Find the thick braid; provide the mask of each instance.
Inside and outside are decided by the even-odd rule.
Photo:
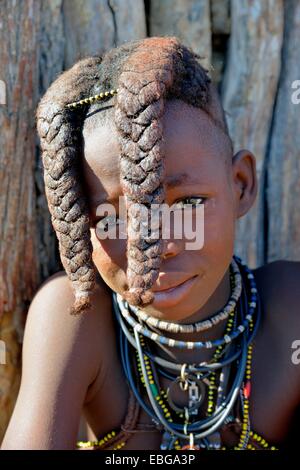
[[[39,104],[37,111],[37,127],[41,144],[44,171],[45,191],[53,225],[59,242],[60,257],[65,270],[72,283],[75,295],[75,301],[70,313],[76,314],[90,307],[90,295],[93,289],[95,281],[95,270],[92,260],[92,247],[90,239],[88,210],[79,175],[79,163],[78,158],[81,141],[80,114],[75,114],[66,108],[66,104],[72,99],[79,99],[89,93],[92,87],[99,77],[100,58],[93,58],[82,61],[60,76],[49,88]],[[86,77],[81,71],[86,71]]]
[[[162,141],[163,134],[162,117],[168,92],[174,96],[181,96],[185,75],[190,79],[189,87],[193,88],[193,75],[195,76],[194,85],[197,86],[198,100],[203,108],[207,104],[209,78],[204,79],[204,70],[198,67],[198,78],[196,68],[189,67],[191,63],[182,60],[183,56],[189,54],[191,60],[194,55],[181,45],[176,37],[166,38],[161,37],[146,39],[129,58],[124,65],[118,81],[118,92],[115,110],[115,121],[118,131],[121,150],[120,159],[120,179],[125,198],[128,215],[127,266],[127,277],[129,289],[122,294],[131,305],[145,305],[152,302],[154,296],[150,289],[158,276],[159,272],[164,241],[161,237],[162,220],[160,216],[152,238],[143,235],[139,223],[151,221],[150,211],[145,210],[146,218],[139,212],[140,208],[150,209],[151,204],[162,204],[165,199],[164,179],[165,171]],[[193,104],[197,101],[193,95]],[[204,92],[201,98],[202,88]]]

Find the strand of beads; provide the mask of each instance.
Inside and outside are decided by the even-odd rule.
[[[249,406],[251,371],[252,345],[248,345],[247,363],[245,376],[246,382],[243,388],[244,404],[243,422],[242,429],[239,442],[234,448],[234,450],[242,450],[245,446],[245,441],[247,437],[247,430],[249,419]],[[160,390],[160,393],[157,393],[157,401],[161,406],[165,414],[166,418],[168,418],[169,422],[172,422],[171,414],[167,407],[163,398],[166,398],[166,393],[164,390]],[[270,446],[265,439],[258,434],[250,430],[249,435],[250,437],[266,449],[277,450],[276,446]],[[148,361],[148,370],[149,374],[148,375],[149,379],[153,381],[153,375],[151,371],[150,363]],[[246,448],[249,450],[257,450],[253,445],[248,443]],[[141,382],[145,385],[143,377],[141,372],[141,368],[139,368]],[[177,439],[177,441],[175,449],[179,450],[181,448]],[[227,450],[226,446],[222,446],[220,450]],[[216,408],[215,407],[215,403],[213,399],[212,409]],[[180,417],[183,417],[182,413]]]
[[[251,391],[251,376],[252,358],[253,346],[249,344],[248,349],[247,361],[245,377],[246,377],[246,382],[243,389],[243,419],[242,430],[239,443],[235,448],[237,450],[244,448],[245,444],[250,438],[255,441],[261,446],[266,449],[274,450],[278,450],[276,446],[270,446],[264,438],[258,434],[252,431],[249,426],[249,399]],[[243,266],[247,273],[247,277],[250,282],[250,290],[251,294],[256,296],[257,290],[254,281],[254,277],[253,275],[247,266],[239,257],[235,256],[236,260]],[[249,450],[256,450],[255,446],[248,442],[246,448]],[[249,326],[250,330],[254,329],[252,318],[249,322]],[[251,297],[251,301],[253,300]]]
[[[247,280],[249,284],[249,289],[251,297],[250,299],[248,312],[241,324],[229,334],[225,334],[223,338],[218,339],[214,341],[207,341],[203,342],[199,341],[180,341],[160,335],[148,329],[144,324],[138,323],[134,317],[130,313],[128,304],[119,293],[116,293],[116,299],[120,312],[127,323],[140,334],[159,344],[165,345],[172,348],[187,349],[200,349],[204,348],[208,349],[232,342],[239,337],[245,330],[249,328],[249,323],[251,320],[256,309],[257,301],[257,290],[253,275],[244,263],[243,265],[247,275]]]
[[[250,432],[249,406],[249,401],[251,382],[250,383],[251,375],[251,365],[252,349],[252,345],[249,345],[248,348],[247,362],[245,376],[246,381],[245,382],[242,391],[241,389],[243,408],[243,416],[242,429],[239,442],[235,448],[235,450],[239,450],[244,449],[247,445],[249,440]]]
[[[274,446],[270,446],[266,440],[258,434],[253,432],[249,427],[249,399],[251,391],[251,373],[252,351],[252,345],[248,345],[248,353],[246,371],[246,381],[242,391],[243,395],[244,404],[243,409],[243,414],[242,431],[240,437],[239,443],[235,446],[234,450],[240,450],[245,448],[245,447],[249,450],[258,450],[252,444],[248,442],[250,437],[251,438],[259,443],[259,445],[266,449],[273,450],[279,450]]]
[[[160,406],[163,413],[168,422],[172,423],[173,421],[171,414],[171,411],[168,405],[168,397],[166,391],[161,388],[158,392],[158,388],[155,384],[153,370],[152,372],[150,362],[146,354],[144,355],[145,367],[148,379],[150,385],[154,395],[157,402]],[[137,350],[136,352],[136,357],[137,367],[141,383],[146,387],[144,376],[143,378],[142,368]],[[230,316],[227,321],[226,329],[227,333],[233,327],[233,323],[235,312],[232,312]],[[181,418],[185,418],[184,425],[186,426],[189,424],[188,417],[181,412],[174,410],[175,413]],[[180,445],[178,438],[174,445],[174,448],[179,450],[180,449],[186,448],[186,444]],[[214,355],[214,359],[218,357],[221,352],[222,346],[220,346]],[[141,335],[140,339],[141,345],[145,349],[145,339]],[[214,372],[210,372],[215,376],[217,374]],[[212,400],[212,405],[214,408],[214,404]],[[167,434],[172,437],[168,432]],[[161,444],[164,445],[164,442]]]
[[[146,355],[144,355],[144,359],[146,366],[147,376],[155,398],[160,406],[163,413],[168,422],[172,423],[173,421],[170,411],[167,406],[167,398],[166,393],[161,387],[159,390],[155,383],[153,373],[151,369],[150,361]],[[146,388],[145,380],[142,372],[142,368],[138,354],[136,350],[136,356],[137,368],[140,376],[140,380],[144,387]],[[174,450],[181,450],[181,447],[177,438],[174,443]],[[141,338],[141,345],[145,347],[145,343],[144,338]]]
[[[102,445],[107,442],[109,438],[113,437],[113,432],[105,436],[102,440],[94,442],[93,441],[89,441],[85,443],[80,442],[78,446],[81,447],[89,447],[93,445]],[[246,405],[243,406],[244,411],[243,416],[243,420],[246,424],[247,412],[245,410],[249,409],[249,404],[247,401],[249,397],[246,391],[247,389],[250,390],[250,385],[246,385],[248,386],[244,388],[244,401]],[[267,449],[268,445],[264,439],[256,433],[252,433],[251,430],[250,437],[255,441],[266,447]],[[149,374],[148,373],[151,373],[151,369],[150,362],[148,362],[147,366],[147,377],[150,377],[152,381],[151,386],[155,385],[154,381],[154,377]],[[165,399],[159,404],[163,405],[166,398],[166,395],[164,391],[160,391],[160,397],[157,398],[157,400]],[[178,438],[174,443],[176,449],[182,448],[179,444]],[[248,443],[247,449],[252,449],[256,447]],[[120,443],[115,448],[119,448],[125,445],[124,443]],[[143,360],[148,359],[149,356],[143,355]],[[167,407],[164,408],[165,416],[168,412]],[[248,354],[247,355],[248,359],[247,362],[247,366],[251,365],[250,364]],[[250,329],[252,329],[252,323],[250,323],[251,318],[250,317],[249,322]],[[221,354],[222,348],[218,348],[218,354]],[[245,444],[245,438],[242,433],[241,438],[242,439]],[[167,415],[169,422],[172,418],[171,415]],[[255,293],[254,287],[252,287],[251,293]],[[246,379],[249,379],[250,379],[250,375],[248,377],[246,373]],[[251,278],[251,276],[247,276],[249,281]],[[273,446],[268,448],[273,449],[275,447]],[[250,374],[250,370],[248,366],[248,372]],[[252,349],[248,349],[248,353]],[[248,380],[245,383],[248,384]],[[215,354],[217,355],[217,350]],[[224,447],[221,448],[224,449]]]
[[[252,353],[253,347],[251,343],[248,346],[246,368],[245,373],[245,377],[243,385],[241,392],[241,399],[243,407],[243,416],[242,429],[240,437],[238,444],[233,448],[236,450],[241,450],[246,448],[249,440],[250,432],[249,404],[249,400],[251,387],[251,367]],[[253,331],[253,321],[251,320],[249,324],[250,331]]]
[[[250,381],[251,377],[251,370],[252,348],[253,350],[252,344],[248,344],[247,357],[245,373],[245,378],[240,392],[242,396],[241,398],[243,406],[243,415],[242,430],[240,435],[238,445],[234,446],[234,450],[241,450],[247,448],[247,446],[250,434],[249,404],[249,400],[251,383]],[[254,326],[252,317],[249,322],[249,329],[251,333]],[[222,450],[226,450],[226,446],[222,446]],[[251,277],[247,276],[251,281]],[[253,286],[250,287],[253,289]]]
[[[151,370],[150,362],[147,356],[144,356],[148,378],[156,400],[161,409],[169,423],[173,423],[173,418],[172,418],[170,409],[168,408],[167,401],[167,395],[166,391],[160,388],[159,392],[155,384],[153,374]],[[141,363],[137,351],[136,353],[137,357],[136,357],[138,372],[139,370],[140,380],[144,387],[146,388],[145,380],[143,376]],[[177,438],[174,443],[174,450],[181,450],[180,442]],[[178,416],[183,417],[183,414],[175,411]]]
[[[148,377],[151,387],[156,387],[155,384],[153,375],[151,371],[150,361],[146,355],[144,355],[145,365],[146,363],[146,369],[149,373]],[[234,319],[236,312],[234,308],[230,313],[227,322],[225,330],[226,333],[229,333],[233,327]],[[210,382],[209,389],[209,396],[213,396],[213,389],[217,388],[215,387],[216,372],[211,370],[209,381]],[[142,373],[142,368],[140,363],[139,356],[136,349],[136,359],[138,366],[137,365],[140,375],[140,379],[146,389],[145,381]],[[216,362],[221,355],[224,345],[217,347],[212,359],[212,362]],[[158,400],[164,400],[166,406],[167,400],[167,392],[160,388]],[[145,347],[145,341],[144,337],[140,337],[141,347]],[[234,281],[231,273],[230,278],[231,289],[232,288]],[[183,413],[178,412],[176,411],[179,417],[184,417]],[[213,404],[213,402],[210,403]]]
[[[169,422],[173,422],[170,411],[168,409],[161,395],[161,389],[160,391],[155,383],[149,359],[146,354],[144,356],[144,360],[148,378],[152,392],[157,402],[160,406],[163,413],[164,413],[165,417]],[[136,356],[137,366],[140,376],[140,380],[142,384],[146,387],[145,380],[144,376],[143,376],[141,363],[137,351],[136,352]],[[141,338],[141,346],[145,346],[144,338]]]
[[[117,435],[116,431],[111,431],[106,434],[102,439],[94,441],[78,441],[76,445],[77,448],[81,449],[85,449],[91,447],[97,447],[101,448],[102,447],[106,444]],[[114,447],[113,450],[120,450],[125,444],[125,442],[121,442]]]
[[[243,416],[242,429],[239,442],[234,448],[234,450],[241,450],[246,448],[249,450],[257,450],[252,444],[248,442],[250,437],[255,440],[266,449],[277,450],[276,446],[269,446],[266,440],[256,433],[253,433],[250,428],[249,407],[249,400],[251,392],[251,370],[253,350],[253,345],[249,343],[248,350],[246,367],[245,376],[245,382],[242,390],[243,400]],[[253,331],[253,320],[250,323],[250,330]]]
[[[216,371],[212,371],[209,380],[210,384],[208,387],[208,401],[207,414],[208,416],[212,414],[215,409],[215,391],[217,390],[216,381],[217,377],[217,373]],[[226,335],[230,332],[233,327],[234,318],[235,314],[235,310],[230,314],[226,327]],[[217,347],[215,352],[213,356],[213,362],[216,362],[218,358],[221,354],[224,348],[224,345],[222,345]]]
[[[251,363],[252,349],[252,345],[249,345],[247,353],[247,358],[245,374],[246,383],[245,383],[243,391],[244,399],[243,427],[239,443],[235,448],[240,450],[246,447],[249,436],[249,402],[248,402],[250,391]],[[214,398],[210,393],[209,400],[208,413],[211,414],[216,407]],[[226,332],[230,331],[233,326],[234,315],[231,315],[226,326]],[[221,346],[215,351],[214,358],[221,354],[223,348]],[[253,322],[252,317],[249,322],[249,330],[253,332]],[[253,285],[251,287],[251,276],[247,276],[250,282],[251,289],[251,293],[255,293]],[[165,413],[169,413],[165,404],[164,409]],[[162,398],[160,396],[160,404],[164,405]],[[259,438],[262,443],[266,443],[266,441],[259,437]],[[216,381],[210,379],[210,380],[214,386]],[[250,443],[249,445],[249,449],[253,447]],[[159,394],[163,397],[163,391]],[[148,366],[149,370],[150,370],[150,364]],[[226,449],[223,445],[222,449]],[[265,446],[268,444],[264,444]],[[141,368],[140,371],[141,374]]]
[[[101,100],[105,98],[110,97],[118,93],[119,89],[117,88],[118,89],[113,89],[108,91],[102,92],[99,94],[85,98],[82,99],[76,102],[73,102],[66,105],[67,108],[73,109],[86,104],[92,104],[93,102]]]
[[[212,415],[216,408],[216,392],[218,389],[216,385],[217,373],[214,369],[211,373],[209,380],[208,392],[207,415],[208,416]],[[236,317],[236,307],[230,314],[226,325],[225,332],[227,334],[232,330],[234,325],[234,321]],[[218,359],[222,354],[225,348],[224,344],[217,347],[212,359],[212,362],[217,362]],[[232,284],[233,280],[231,276],[230,281]]]
[[[209,378],[208,399],[208,409],[207,414],[209,415],[213,412],[214,406],[214,391],[217,387],[215,386],[217,373],[211,370]],[[160,392],[156,391],[155,395],[157,399],[159,404],[163,405],[167,417],[171,414],[167,410],[167,405],[168,401],[167,396],[167,392],[160,388]],[[155,387],[155,384],[148,357],[144,355],[145,362],[148,375],[149,382],[151,387]],[[229,333],[233,327],[235,314],[235,308],[230,314],[226,325],[225,332]],[[212,362],[216,362],[221,355],[225,345],[222,345],[217,348],[212,358]],[[138,368],[140,375],[140,379],[146,389],[145,380],[142,374],[142,369],[139,358],[137,350],[136,351],[136,359],[138,364]],[[141,336],[141,346],[145,348],[145,339]],[[175,411],[181,419],[185,416],[182,413]],[[231,286],[232,288],[233,282],[232,275],[230,278]]]
[[[242,350],[241,358],[231,356],[228,362],[226,358],[222,363],[222,366],[218,364],[207,364],[206,368],[200,368],[191,373],[192,375],[203,370],[206,374],[217,368],[222,367],[230,363],[234,360],[238,359],[237,366],[237,373],[228,395],[221,408],[216,403],[217,411],[213,413],[211,431],[208,429],[208,422],[192,422],[185,426],[180,423],[174,423],[171,425],[170,418],[167,420],[164,415],[169,412],[166,407],[163,413],[157,403],[157,398],[154,397],[152,384],[148,378],[155,380],[149,373],[151,370],[151,362],[145,362],[149,356],[153,362],[158,363],[162,366],[163,362],[157,360],[157,358],[145,350],[141,343],[142,334],[140,334],[142,325],[138,324],[130,325],[134,330],[135,339],[132,342],[129,329],[124,328],[123,323],[119,314],[120,305],[115,304],[115,311],[125,339],[123,353],[123,362],[124,369],[137,397],[142,405],[141,398],[137,392],[136,386],[133,380],[130,361],[128,354],[128,347],[129,341],[138,352],[142,372],[150,401],[154,414],[146,406],[146,411],[152,416],[154,420],[163,425],[166,431],[163,435],[168,445],[167,449],[171,449],[174,443],[174,439],[177,435],[180,440],[186,440],[190,435],[190,445],[193,445],[194,436],[199,441],[200,445],[206,447],[205,437],[218,430],[222,423],[222,419],[226,420],[226,415],[232,406],[238,396],[239,391],[244,379],[247,361],[248,351],[245,347],[254,336],[254,333],[257,329],[258,320],[256,322],[255,327],[251,335],[249,335],[250,327],[250,320],[252,320],[252,314],[256,307],[255,299],[256,289],[252,274],[248,269],[247,276],[247,292],[250,293],[250,303],[248,297],[244,295],[244,306],[240,305],[241,311],[241,319],[247,318],[248,322],[247,329],[242,336],[241,340]],[[165,360],[164,367],[169,366]],[[159,399],[164,396],[161,392]],[[183,428],[184,436],[182,433],[181,428]],[[222,354],[219,348],[218,353]],[[228,341],[221,343],[226,344]],[[226,337],[230,336],[226,333]],[[163,400],[160,404],[162,406]]]
[[[193,440],[193,435],[200,445],[205,445],[205,437],[217,430],[228,413],[238,394],[239,386],[242,380],[246,363],[246,356],[245,346],[247,338],[246,328],[238,334],[244,333],[240,338],[243,345],[242,349],[240,349],[240,353],[228,356],[229,359],[216,364],[208,364],[192,372],[192,367],[188,373],[184,371],[184,377],[183,382],[196,381],[197,384],[197,377],[188,379],[189,373],[192,376],[200,372],[205,372],[203,378],[214,369],[225,367],[241,355],[241,359],[237,365],[237,373],[231,388],[223,404],[211,418],[211,433],[209,430],[209,420],[189,422],[189,413],[185,413],[186,420],[185,424],[177,423],[171,424],[165,419],[164,414],[159,408],[152,389],[148,376],[144,356],[151,357],[150,353],[145,351],[141,343],[141,337],[144,337],[141,333],[142,325],[138,324],[129,324],[134,330],[135,340],[132,344],[130,340],[131,336],[129,332],[123,327],[123,323],[119,320],[120,325],[127,339],[138,351],[149,399],[157,419],[165,428],[167,435],[168,431],[171,436],[175,435],[184,440],[190,438],[190,444]],[[122,357],[124,358],[123,365],[128,379],[135,391],[137,398],[141,400],[135,385],[132,379],[132,374],[127,350],[126,341],[124,344],[125,348]],[[116,301],[116,310],[117,318],[120,318],[118,310],[123,308]],[[210,347],[214,347],[220,345],[213,342],[208,342]],[[221,344],[229,343],[227,334],[224,340]],[[151,410],[146,407],[146,411],[153,416]],[[241,312],[241,320],[245,319],[245,315]],[[169,441],[169,445],[172,445],[172,441]],[[230,351],[229,346],[226,350]],[[203,443],[200,441],[204,439]]]
[[[258,434],[252,431],[250,431],[250,437],[255,441],[261,446],[267,450],[277,450],[279,449],[275,446],[270,446],[264,438]],[[252,444],[248,444],[247,448],[250,450],[258,450]]]
[[[116,294],[119,307],[122,315],[129,325],[139,333],[153,341],[159,344],[166,345],[173,348],[185,349],[200,349],[204,348],[209,349],[225,344],[230,343],[242,334],[248,327],[248,326],[256,307],[255,295],[251,296],[253,300],[250,304],[249,312],[246,316],[244,321],[234,330],[229,334],[225,334],[224,337],[213,341],[181,341],[162,336],[149,330],[144,326],[136,321],[130,314],[128,308],[125,307],[125,304],[120,294]]]

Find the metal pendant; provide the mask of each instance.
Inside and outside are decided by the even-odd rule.
[[[190,374],[183,381],[182,377],[178,377],[171,383],[167,389],[167,399],[170,406],[173,410],[179,413],[184,413],[187,408],[189,415],[197,415],[199,408],[203,402],[205,397],[206,388],[203,382],[194,375]],[[188,407],[183,407],[176,404],[172,396],[173,394],[174,388],[178,383],[181,389],[188,392]]]
[[[199,388],[196,382],[192,380],[188,388],[189,397],[189,401],[188,406],[190,415],[197,415],[198,413],[198,409],[200,405],[196,406],[196,404],[203,401],[203,393],[201,397],[202,399],[201,401],[200,399],[199,392],[200,394]]]

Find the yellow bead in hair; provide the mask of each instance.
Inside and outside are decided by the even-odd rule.
[[[73,109],[80,105],[91,103],[95,100],[101,99],[110,95],[112,95],[111,96],[115,94],[120,90],[118,89],[114,89],[104,92],[102,92],[93,96],[82,99],[76,102],[70,103],[65,106],[72,109]]]

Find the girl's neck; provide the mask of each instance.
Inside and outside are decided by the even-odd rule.
[[[191,316],[186,319],[182,323],[186,324],[199,322],[214,314],[225,306],[229,300],[231,291],[230,290],[230,272],[228,267],[228,269],[215,291],[206,304]],[[210,360],[216,349],[206,349],[180,350],[177,348],[162,347],[154,343],[151,348],[153,352],[157,352],[161,357],[170,358],[165,351],[167,351],[172,354],[173,359],[180,363],[192,363],[206,361]],[[189,333],[168,333],[167,336],[177,340],[190,341],[213,341],[223,336],[225,332],[226,320],[224,320],[205,331]]]

